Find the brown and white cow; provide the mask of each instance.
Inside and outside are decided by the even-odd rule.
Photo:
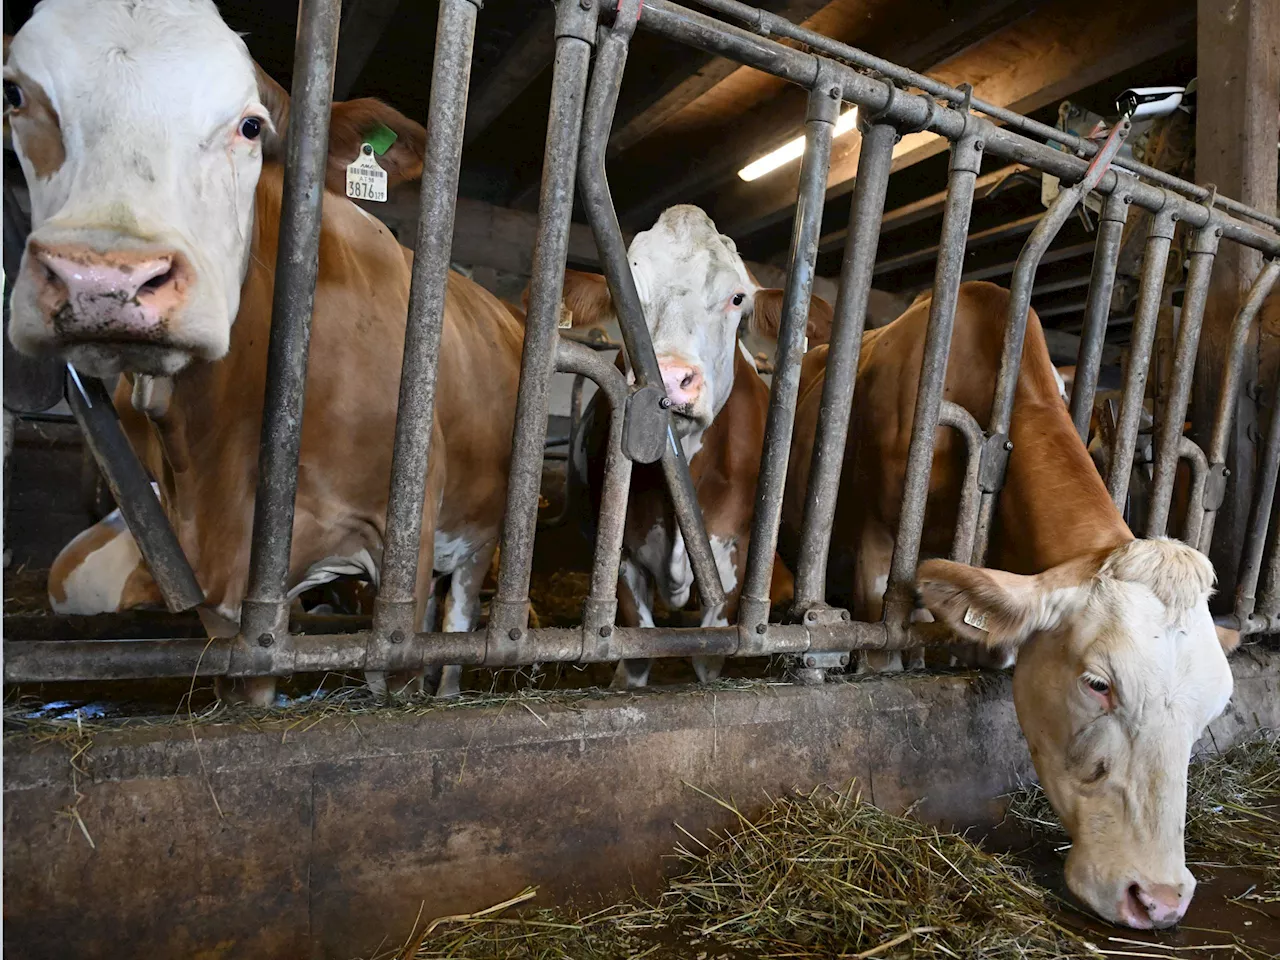
[[[32,196],[33,226],[13,293],[10,337],[22,352],[63,356],[85,373],[121,380],[115,400],[129,435],[159,485],[161,500],[208,599],[200,613],[212,635],[234,635],[246,585],[282,188],[279,156],[289,97],[256,68],[244,44],[207,0],[159,0],[130,4],[77,0],[45,0],[12,40],[4,71],[7,118]],[[421,176],[425,131],[381,102],[360,100],[334,104],[289,579],[293,591],[340,573],[358,571],[375,583],[381,551],[412,257],[379,222],[343,196],[343,172],[372,128],[386,124],[399,138],[379,160],[393,184]],[[418,588],[422,615],[433,570],[452,575],[444,628],[470,629],[478,616],[477,592],[496,545],[503,508],[523,328],[502,303],[471,281],[451,273],[447,292]],[[109,525],[75,541],[51,591],[55,604],[85,607],[90,594],[117,608],[141,594],[126,530]],[[253,681],[238,695],[269,702],[274,682]],[[457,670],[441,681],[442,693],[456,689]]]
[[[636,234],[629,249],[629,259],[680,440],[687,459],[727,601],[722,608],[702,608],[703,626],[726,625],[734,621],[747,553],[769,394],[738,334],[744,320],[757,332],[776,338],[783,291],[760,288],[750,276],[731,239],[720,234],[704,210],[683,204],[666,210],[651,229]],[[684,540],[675,520],[659,464],[633,467],[620,572],[618,622],[624,626],[654,626],[655,593],[670,611],[680,610],[689,602],[694,580]],[[576,483],[588,482],[595,516],[602,480],[608,417],[598,394],[585,414],[580,446],[570,464]],[[600,275],[571,273],[566,276],[565,303],[577,327],[612,319],[614,311],[607,285]],[[642,686],[648,679],[650,660],[620,662],[614,681],[616,687]],[[808,321],[811,338],[824,340],[831,323],[831,307],[815,296]],[[790,596],[791,576],[775,561],[772,594],[780,601]],[[723,658],[697,658],[694,666],[701,680],[714,679],[720,672]]]
[[[1176,540],[1136,540],[1115,509],[1068,416],[1035,312],[1030,313],[1011,429],[1013,447],[990,546],[990,570],[939,560],[926,560],[918,570],[918,590],[928,609],[964,639],[990,648],[1017,651],[1013,690],[1018,717],[1043,787],[1074,839],[1065,872],[1071,891],[1107,920],[1141,928],[1169,926],[1183,915],[1195,888],[1183,851],[1187,768],[1192,746],[1230,698],[1233,680],[1224,653],[1239,637],[1216,634],[1207,603],[1215,575],[1206,557]],[[865,334],[833,539],[830,597],[852,603],[860,618],[878,615],[897,525],[929,305],[921,301],[891,325]],[[984,423],[989,420],[1009,293],[989,283],[965,283],[960,290],[944,395]],[[949,552],[963,467],[962,442],[951,430],[938,430],[923,550],[935,557]],[[793,533],[798,530],[825,367],[825,348],[806,357],[784,522]]]

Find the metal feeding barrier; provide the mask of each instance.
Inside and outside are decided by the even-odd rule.
[[[239,638],[8,642],[4,678],[11,682],[184,676],[276,676],[307,671],[406,670],[449,664],[500,666],[700,655],[801,655],[810,669],[836,663],[854,649],[903,649],[937,639],[937,625],[910,624],[911,582],[919,558],[937,426],[959,430],[968,455],[952,559],[982,563],[1011,445],[1008,437],[1033,279],[1049,245],[1087,192],[1104,196],[1070,414],[1084,439],[1094,402],[1122,231],[1132,205],[1152,212],[1130,353],[1113,443],[1108,488],[1118,506],[1126,501],[1171,240],[1178,221],[1192,231],[1189,271],[1172,373],[1157,420],[1148,537],[1166,532],[1179,457],[1192,467],[1187,539],[1207,553],[1226,487],[1228,450],[1248,338],[1262,302],[1280,275],[1280,237],[1243,221],[1280,228],[1280,220],[1134,161],[1116,157],[1127,121],[1101,146],[1016,114],[734,0],[694,0],[724,20],[662,0],[558,0],[553,80],[498,581],[487,628],[469,633],[422,632],[414,621],[416,568],[471,58],[480,0],[440,0],[428,132],[380,584],[372,629],[352,633],[290,634],[287,576],[340,0],[302,0],[250,570]],[[716,606],[724,597],[681,446],[676,443],[653,350],[606,177],[605,157],[630,41],[637,28],[765,72],[809,90],[797,205],[762,460],[738,624],[719,628],[623,628],[616,625],[618,569],[632,464],[661,462],[703,603]],[[860,623],[824,603],[828,550],[894,145],[903,133],[931,131],[951,142],[947,190],[898,532],[882,623]],[[529,593],[551,380],[556,370],[592,380],[609,400],[611,418],[592,572],[580,629],[529,629]],[[1064,188],[1032,232],[1017,262],[991,419],[984,427],[942,395],[975,185],[984,155],[1059,177]],[[835,123],[845,102],[860,108],[863,132],[797,564],[795,622],[769,623],[769,595]],[[1213,259],[1223,241],[1258,249],[1267,261],[1235,319],[1208,452],[1182,435]],[[606,356],[556,333],[576,182],[595,237],[635,378],[630,384]],[[1280,550],[1267,542],[1280,458],[1279,415],[1265,437],[1241,570],[1234,622],[1246,633],[1280,629]],[[190,607],[192,586],[179,568],[165,572],[172,534],[151,521],[132,528],[173,608]],[[120,454],[119,444],[99,441],[111,417],[79,417],[100,463]],[[135,474],[123,497],[141,496]]]

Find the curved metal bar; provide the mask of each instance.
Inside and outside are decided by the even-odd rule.
[[[976,420],[967,410],[951,401],[944,400],[940,408],[938,425],[953,428],[960,433],[966,444],[966,457],[951,558],[955,562],[968,563],[972,560],[981,499],[979,482],[982,454],[984,447],[984,435]]]
[[[1163,407],[1154,439],[1154,475],[1149,499],[1146,537],[1163,536],[1167,525],[1183,429],[1190,397],[1196,357],[1208,294],[1210,278],[1220,235],[1216,227],[1205,227],[1195,233],[1189,253],[1190,262],[1175,353],[1166,393],[1167,400]]]
[[[1207,485],[1209,466],[1207,458],[1201,448],[1188,437],[1183,436],[1179,439],[1178,456],[1189,462],[1192,478],[1182,540],[1194,548],[1199,543],[1205,514],[1204,501],[1204,493]]]
[[[1207,555],[1211,544],[1217,512],[1223,501],[1227,479],[1226,460],[1235,413],[1245,352],[1252,326],[1263,303],[1280,277],[1280,260],[1273,259],[1265,264],[1236,315],[1230,331],[1229,346],[1208,453],[1210,468],[1210,484],[1206,491],[1206,509],[1198,548]]]
[[[623,0],[612,28],[600,31],[594,68],[584,115],[579,179],[583,202],[594,235],[626,347],[626,353],[640,387],[651,385],[663,390],[663,382],[627,256],[627,252],[608,185],[605,166],[606,152],[632,31],[635,27],[638,0]],[[662,459],[664,471],[699,592],[708,608],[724,604],[724,592],[700,511],[683,449],[675,440],[668,413],[668,442],[664,444]]]

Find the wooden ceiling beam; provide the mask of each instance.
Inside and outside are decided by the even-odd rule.
[[[333,94],[333,100],[338,101],[347,99],[390,23],[399,5],[399,0],[348,0],[344,5],[340,26]]]
[[[1195,4],[1189,0],[1141,0],[1119,5],[1112,0],[1056,0],[935,69],[929,75],[950,84],[973,80],[975,97],[1028,114],[1131,68],[1177,49],[1194,39]],[[750,183],[737,182],[721,193],[712,210],[713,219],[733,237],[747,236],[786,217],[795,203],[798,162]],[[836,140],[828,181],[827,200],[850,193],[857,168],[859,137],[852,135]],[[895,151],[895,171],[948,149],[946,141],[932,134],[917,134],[904,138]]]
[[[514,41],[492,73],[486,78],[483,84],[469,99],[464,137],[464,142],[469,143],[485,131],[552,62],[555,46],[555,8],[549,5],[541,10],[526,30]]]

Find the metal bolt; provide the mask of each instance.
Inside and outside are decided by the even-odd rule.
[[[1180,214],[1175,212],[1171,214],[1171,221],[1177,222],[1180,218]]]
[[[1223,477],[1230,477],[1232,473],[1231,468],[1223,468]]]
[[[816,611],[811,610],[806,613],[805,618],[807,622],[813,622],[817,620],[817,615]]]
[[[668,409],[672,406],[672,401],[667,397],[663,397],[660,401],[660,406],[663,410]]]
[[[1223,229],[1220,227],[1215,229],[1215,236],[1220,238],[1223,234]]]
[[[837,86],[832,86],[828,91],[831,99],[836,100],[841,99],[842,93],[841,87]]]
[[[612,634],[613,629],[611,625],[604,625],[600,627],[598,632],[600,637],[607,638]]]
[[[399,629],[395,629],[391,634],[389,639],[392,644],[400,644],[404,642],[405,638],[403,631]]]
[[[258,638],[258,643],[260,647],[267,648],[271,647],[275,643],[272,633],[263,633]]]
[[[1133,195],[1124,195],[1124,204],[1131,204],[1133,201]]]
[[[805,665],[810,668],[816,667],[816,661],[814,657],[806,657],[805,661]]]
[[[1006,451],[1012,451],[1014,445],[1011,440],[1006,440],[1003,445]]]
[[[515,641],[519,641],[521,637],[522,633],[521,629],[512,627],[509,631],[508,635],[510,640]]]
[[[984,143],[981,139],[974,141],[974,151],[982,151],[984,148]]]
[[[849,611],[845,610],[846,611],[841,611],[841,617],[842,621],[850,621],[851,616]]]
[[[758,623],[755,629],[757,634],[762,634],[766,633],[767,629],[767,623]]]
[[[842,654],[839,661],[842,666],[846,666],[849,662],[849,656],[846,654]]]

